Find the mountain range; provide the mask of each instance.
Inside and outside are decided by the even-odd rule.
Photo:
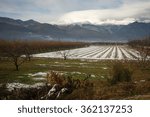
[[[23,21],[21,20],[17,20],[5,17],[0,17],[0,39],[26,39],[43,39],[48,40],[77,41],[122,41],[126,41],[147,36],[150,36],[150,23],[138,22],[134,22],[127,25],[115,25],[111,24],[103,25],[96,25],[88,23],[86,24],[80,24],[60,25],[54,25],[46,23],[42,23],[32,20]]]

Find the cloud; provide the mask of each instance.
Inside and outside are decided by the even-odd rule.
[[[26,20],[31,19],[38,20],[36,21],[51,23],[58,23],[60,24],[65,23],[88,22],[100,24],[104,23],[127,24],[128,22],[132,22],[138,19],[138,20],[143,21],[148,21],[150,18],[149,13],[150,15],[150,1],[148,0],[96,0],[46,0],[0,0],[0,16],[2,16]]]
[[[117,8],[109,9],[92,10],[76,11],[67,13],[61,16],[59,20],[57,21],[61,24],[66,23],[72,23],[85,22],[89,22],[97,24],[109,23],[120,24],[127,24],[136,20],[139,20],[143,18],[148,19],[150,19],[150,15],[149,17],[150,11],[150,2],[137,2],[139,3],[129,4],[124,4],[121,6]]]
[[[92,9],[107,8],[119,6],[120,2],[117,1],[119,0],[88,0],[84,1],[78,0],[43,0],[45,1],[41,0],[0,0],[0,9],[1,13],[2,11],[16,12],[22,12],[22,14],[26,12],[39,12],[39,13],[44,11],[45,12],[49,13],[49,15],[60,14],[73,11],[85,10]]]

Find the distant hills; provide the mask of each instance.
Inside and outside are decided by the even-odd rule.
[[[150,23],[146,23],[136,22],[126,25],[100,25],[86,24],[82,24],[62,25],[53,25],[45,23],[40,23],[36,21],[32,20],[23,21],[21,20],[16,20],[9,18],[4,17],[0,17],[0,39],[37,39],[56,40],[62,40],[77,41],[125,41],[137,38],[148,36],[150,35]]]

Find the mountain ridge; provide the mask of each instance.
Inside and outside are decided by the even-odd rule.
[[[108,41],[125,41],[150,35],[150,23],[138,22],[137,21],[129,24],[127,25],[101,25],[88,24],[84,24],[60,25],[55,25],[46,23],[42,23],[35,21],[31,19],[26,21],[21,21],[23,20],[17,19],[17,20],[5,17],[0,17],[0,38],[5,39],[41,39],[52,40],[56,40],[79,41]]]

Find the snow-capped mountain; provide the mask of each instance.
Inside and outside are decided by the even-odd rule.
[[[108,24],[98,25],[92,24],[88,22],[84,23],[80,23],[65,25],[55,25],[44,23],[40,23],[36,21],[32,20],[23,21],[21,20],[16,20],[9,18],[4,17],[0,17],[0,38],[3,39],[47,39],[60,40],[79,41],[126,41],[132,39],[148,36],[150,35],[150,23],[138,22],[134,22],[127,25],[120,25]]]

